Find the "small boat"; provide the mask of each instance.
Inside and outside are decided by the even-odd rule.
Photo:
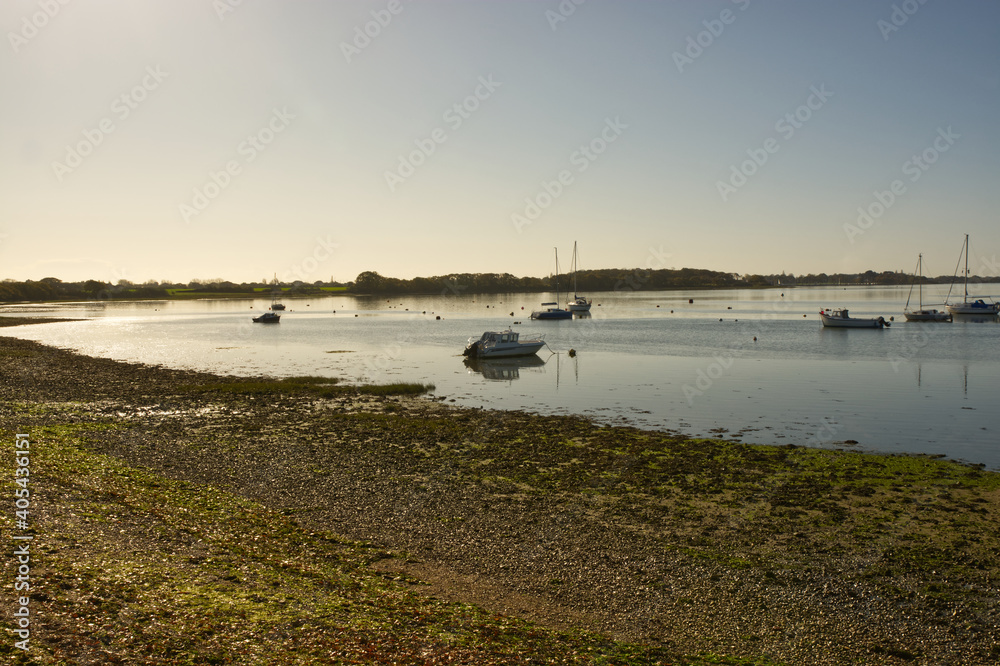
[[[558,319],[571,319],[574,313],[569,310],[560,309],[557,302],[540,304],[547,309],[543,310],[535,311],[531,312],[531,319],[541,320]]]
[[[882,317],[863,319],[850,317],[848,309],[844,308],[829,310],[824,309],[819,312],[824,327],[851,328],[876,328],[880,329],[891,325]]]
[[[574,249],[573,254],[572,267],[574,286],[574,295],[573,299],[567,303],[569,311],[573,313],[586,313],[590,311],[592,301],[588,300],[584,297],[577,294],[577,283],[576,279],[578,255],[577,254],[577,244],[574,240]]]
[[[558,252],[556,247],[555,252],[555,260],[556,270],[555,277],[556,295],[557,297],[556,302],[542,303],[543,310],[534,311],[530,314],[531,319],[546,320],[571,319],[573,314],[569,309],[564,310],[558,307],[559,294],[558,281],[559,270],[558,263]]]
[[[953,318],[949,312],[942,311],[935,309],[927,309],[922,306],[922,254],[918,254],[918,259],[917,272],[916,270],[914,281],[918,283],[918,308],[915,310],[908,310],[910,298],[912,294],[912,282],[904,310],[904,314],[906,321],[928,322],[951,322]]]
[[[284,304],[278,302],[278,293],[280,293],[281,289],[278,285],[278,283],[275,272],[273,283],[272,294],[272,302],[270,308],[273,311],[282,311],[286,309]]]
[[[252,320],[255,323],[279,323],[280,319],[280,315],[273,312],[266,312],[261,315],[257,317],[253,317]]]
[[[954,303],[946,301],[946,308],[952,315],[980,315],[995,316],[1000,314],[1000,304],[991,299],[988,301],[983,298],[971,297],[976,300],[971,300],[968,292],[968,253],[969,237],[966,233],[962,253],[959,258],[960,265],[963,254],[965,258],[964,281],[964,295],[962,303]],[[958,271],[956,266],[955,279]],[[952,294],[949,289],[949,299]],[[954,288],[954,278],[952,286]]]
[[[546,344],[540,336],[536,337],[521,339],[518,332],[508,329],[503,331],[495,332],[490,331],[486,332],[478,339],[470,338],[462,355],[469,357],[482,359],[491,358],[526,356],[534,354]]]

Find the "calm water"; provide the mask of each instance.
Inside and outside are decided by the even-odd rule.
[[[1000,325],[995,319],[938,324],[906,323],[901,315],[908,288],[851,288],[595,293],[591,318],[557,322],[532,322],[529,311],[555,295],[451,296],[384,299],[344,297],[287,301],[280,325],[252,325],[250,316],[268,308],[269,300],[104,303],[5,307],[0,314],[69,316],[82,321],[0,329],[2,333],[106,357],[231,374],[320,374],[355,381],[418,381],[436,384],[436,393],[462,405],[587,415],[601,421],[675,430],[692,435],[721,434],[755,443],[843,447],[846,440],[857,440],[857,450],[932,453],[1000,469],[1000,439],[996,433],[1000,386]],[[543,333],[548,346],[535,358],[468,365],[460,354],[468,337],[509,325],[525,333]],[[892,327],[884,330],[823,330],[816,314],[821,307],[850,307],[852,315],[896,316]],[[925,288],[924,302],[942,302],[948,288]]]

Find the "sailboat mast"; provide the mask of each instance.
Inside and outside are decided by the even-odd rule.
[[[965,271],[964,288],[965,296],[964,300],[967,301],[968,299],[968,286],[967,288],[968,280],[968,243],[969,237],[967,233],[965,236]]]
[[[573,263],[574,291],[574,299],[576,298],[577,288],[577,279],[576,275],[577,267],[577,242],[574,240]]]
[[[918,302],[918,308],[922,310],[922,253],[918,255],[918,271],[919,279]]]
[[[555,266],[556,270],[555,277],[555,284],[557,296],[556,299],[557,308],[560,299],[559,294],[558,277],[559,273],[558,256],[558,252],[557,248],[554,248],[555,256]]]

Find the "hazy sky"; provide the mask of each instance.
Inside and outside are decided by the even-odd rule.
[[[1000,3],[984,0],[693,1],[455,0],[298,1],[256,0],[8,0],[0,5],[0,24],[6,36],[0,63],[0,279],[190,280],[195,278],[349,280],[365,269],[396,277],[464,272],[550,273],[556,245],[565,269],[576,239],[583,267],[695,267],[744,273],[912,270],[921,251],[926,274],[952,274],[966,232],[972,236],[973,272],[1000,275]]]

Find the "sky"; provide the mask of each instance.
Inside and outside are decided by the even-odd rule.
[[[973,274],[1000,276],[1000,88],[1000,4],[983,0],[702,1],[512,0],[170,0],[8,0],[0,5],[0,90],[0,279],[127,280],[351,280],[367,269],[398,278],[465,272],[542,276],[554,271],[554,247],[566,272],[576,240],[581,268],[702,268],[737,273],[912,271],[921,252],[925,275],[951,275],[969,233]]]

